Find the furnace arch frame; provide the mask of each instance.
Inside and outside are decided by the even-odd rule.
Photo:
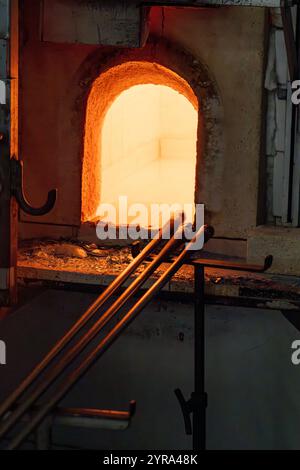
[[[182,94],[189,100],[198,112],[197,153],[195,176],[195,203],[205,203],[206,209],[206,219],[208,223],[212,213],[218,212],[221,205],[220,197],[223,167],[222,109],[220,97],[215,83],[210,77],[206,68],[190,54],[181,50],[165,41],[152,39],[143,49],[122,50],[118,49],[93,54],[84,65],[81,71],[80,83],[85,90],[85,102],[82,169],[81,208],[81,223],[93,220],[100,201],[101,189],[101,183],[99,179],[101,159],[101,130],[107,112],[114,100],[124,91],[136,85],[149,84],[165,85],[170,87]],[[215,164],[211,165],[212,160]]]

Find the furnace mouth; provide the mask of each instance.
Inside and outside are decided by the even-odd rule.
[[[100,219],[104,217],[106,222],[113,222],[118,225],[125,220],[127,224],[134,223],[144,227],[159,226],[160,213],[175,210],[185,212],[188,205],[193,206],[194,201],[197,133],[198,115],[192,104],[182,95],[170,87],[149,84],[133,86],[117,97],[106,114],[101,134],[101,159],[99,176],[101,187],[100,203],[95,215]]]
[[[110,205],[118,226],[123,225],[118,217],[119,197],[126,197],[133,223],[138,224],[146,228],[151,225],[145,213],[150,212],[153,205],[169,205],[180,204],[182,209],[185,204],[195,205],[196,176],[199,142],[199,113],[198,100],[189,84],[181,77],[171,70],[156,63],[136,61],[124,63],[108,69],[95,80],[90,92],[87,105],[82,183],[82,222],[90,222],[109,217],[106,209]],[[136,212],[140,214],[136,220]]]

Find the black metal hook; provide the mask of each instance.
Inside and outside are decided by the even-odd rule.
[[[272,265],[273,263],[273,256],[271,255],[267,255],[269,256],[266,256],[264,263],[263,272],[267,271]]]
[[[16,199],[21,209],[26,213],[33,216],[42,216],[48,214],[54,207],[56,202],[57,196],[57,189],[54,189],[48,192],[47,202],[42,207],[36,208],[31,206],[27,200],[24,194],[23,183],[23,162],[19,161],[14,156],[11,160],[11,190],[13,195]]]

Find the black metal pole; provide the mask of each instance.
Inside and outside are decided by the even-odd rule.
[[[205,267],[199,264],[195,264],[194,272],[195,276],[194,284],[195,292],[195,302],[194,325],[194,370],[195,391],[192,396],[193,408],[193,451],[206,450],[206,419],[207,397],[205,390],[205,314],[204,293],[205,277],[204,273]]]

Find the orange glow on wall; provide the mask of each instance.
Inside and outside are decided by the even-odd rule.
[[[156,203],[194,203],[198,117],[198,100],[187,82],[174,72],[156,63],[142,62],[127,62],[107,70],[94,82],[88,99],[85,132],[82,190],[82,222],[97,218],[99,204],[108,203],[116,204],[119,196],[128,196],[130,203],[141,203],[145,204]]]

